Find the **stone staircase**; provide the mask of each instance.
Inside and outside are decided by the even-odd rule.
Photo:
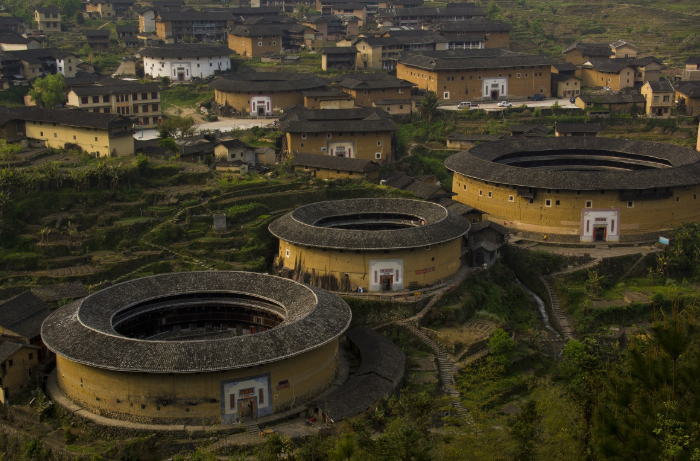
[[[570,266],[563,270],[550,275],[561,275],[570,273],[586,269],[589,269],[599,264],[602,260],[602,258],[596,258],[586,264],[578,266]]]
[[[248,424],[244,424],[244,428],[245,427],[248,434],[253,435],[257,435],[261,433],[259,426],[255,423],[252,423]]]
[[[569,324],[559,305],[558,299],[551,286],[545,277],[541,276],[540,278],[548,292],[552,309],[551,321],[557,325],[560,333],[566,341],[574,339],[573,334],[573,330]]]

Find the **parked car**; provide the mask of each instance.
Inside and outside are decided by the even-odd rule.
[[[514,105],[506,101],[500,101],[497,106],[500,107],[507,107],[505,108],[511,107]]]
[[[466,108],[468,109],[472,107],[472,103],[467,101],[463,101],[465,102],[460,102],[457,106],[458,109],[462,109]]]

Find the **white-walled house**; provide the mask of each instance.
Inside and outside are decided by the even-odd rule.
[[[77,66],[82,62],[77,56],[71,53],[67,52],[59,52],[55,54],[56,64],[56,72],[62,74],[64,77],[69,78],[75,77],[79,70]]]
[[[231,61],[230,57],[231,51],[227,46],[202,44],[190,44],[178,43],[153,46],[143,49],[139,53],[143,59],[145,75],[153,79],[159,79],[163,77],[168,77],[173,81],[188,81],[193,77],[206,78],[214,75],[216,71],[231,70]]]

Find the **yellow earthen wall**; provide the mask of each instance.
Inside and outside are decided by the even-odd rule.
[[[215,101],[219,104],[223,105],[227,104],[246,115],[250,115],[250,98],[251,94],[247,93],[241,93],[221,91],[217,89],[215,92]],[[304,105],[304,98],[301,90],[298,91],[279,91],[265,92],[261,95],[271,96],[271,98],[274,114],[293,104]],[[261,96],[257,92],[251,96]]]
[[[8,396],[11,399],[19,394],[21,390],[29,381],[29,377],[30,371],[38,366],[38,358],[39,350],[27,348],[22,348],[10,357],[4,362],[6,373],[2,378],[2,382],[0,394],[0,402],[5,403]],[[12,366],[8,366],[11,359],[12,361]],[[7,389],[7,394],[4,393]]]
[[[327,147],[329,142],[354,142],[355,150],[352,157],[378,161],[387,161],[391,160],[391,152],[392,132],[357,132],[345,133],[331,132],[331,138],[327,139],[327,133],[306,133],[306,139],[302,139],[302,133],[286,133],[287,139],[287,146],[288,152],[302,152],[327,155],[329,152],[320,150],[322,148]],[[381,153],[381,158],[376,158],[376,153]],[[379,141],[382,145],[376,145]]]
[[[356,90],[340,87],[341,90],[351,95],[355,100],[355,106],[372,108],[374,100],[387,99],[405,99],[408,105],[410,104],[411,92],[410,88],[405,88],[397,89],[397,88],[381,90],[382,89],[366,90]]]
[[[109,138],[107,130],[83,128],[60,125],[55,126],[51,123],[43,123],[27,121],[25,124],[27,137],[45,141],[48,147],[59,148],[63,148],[66,143],[78,144],[83,150],[90,153],[94,152],[101,156],[110,156],[115,148],[118,156],[130,155],[134,155],[134,138],[130,135],[112,138]]]
[[[242,57],[248,59],[261,56],[267,52],[273,52],[279,54],[282,52],[282,43],[281,36],[277,35],[271,36],[263,36],[263,38],[258,38],[258,36],[251,37],[228,34],[228,47]],[[258,46],[258,43],[262,43],[262,46]]]
[[[369,269],[370,261],[403,259],[403,286],[407,287],[414,282],[424,286],[454,275],[459,269],[461,262],[462,239],[460,238],[438,245],[431,245],[427,251],[425,247],[387,251],[363,251],[357,252],[353,250],[326,250],[319,248],[306,247],[280,240],[279,255],[285,268],[294,269],[295,261],[301,260],[303,270],[311,273],[314,269],[317,275],[332,275],[340,280],[348,273],[350,285],[356,285],[368,291],[370,287],[370,279]],[[431,272],[416,274],[416,271],[424,270],[434,268]],[[286,257],[286,249],[291,253]]]
[[[225,371],[181,374],[131,373],[96,368],[73,362],[61,356],[57,356],[57,377],[60,388],[69,398],[91,410],[110,417],[135,421],[153,422],[184,419],[219,420],[221,415],[221,381],[244,378],[269,373],[273,407],[276,411],[300,404],[323,391],[335,378],[338,361],[338,341],[334,340],[326,345],[291,358],[259,366]],[[277,390],[278,383],[288,379],[289,387]]]
[[[618,73],[612,73],[600,72],[594,69],[589,69],[585,68],[581,69],[581,86],[590,87],[609,87],[616,92],[624,88],[634,86],[634,78],[635,72],[633,68],[629,67],[626,67]]]
[[[296,170],[300,172],[312,174],[315,178],[323,179],[352,178],[356,179],[361,178],[366,178],[374,183],[378,182],[379,172],[375,170],[368,173],[353,172],[340,170],[334,170],[310,167],[308,169],[302,166],[297,166]]]
[[[436,92],[439,100],[443,100],[444,92],[450,92],[450,101],[482,100],[482,79],[498,77],[508,77],[508,98],[523,98],[537,94],[549,97],[551,90],[551,66],[519,66],[511,68],[497,69],[482,69],[456,70],[432,72],[398,63],[396,77],[415,83],[418,88]],[[454,81],[446,79],[454,77]]]
[[[527,198],[519,197],[515,189],[508,186],[484,182],[455,173],[453,180],[453,191],[457,194],[453,199],[467,205],[472,206],[488,214],[490,219],[513,229],[548,234],[580,235],[581,229],[581,213],[585,209],[586,201],[592,201],[591,209],[620,209],[619,223],[621,236],[638,233],[646,233],[676,228],[685,222],[700,222],[700,186],[692,186],[673,188],[674,196],[666,199],[642,200],[633,200],[633,207],[628,207],[628,202],[619,200],[619,190],[593,191],[581,191],[579,196],[576,190],[551,190],[551,194],[544,189],[538,189],[532,205]],[[549,207],[544,205],[547,199],[553,204]],[[513,202],[509,202],[509,196],[513,196]],[[560,200],[560,205],[556,206],[556,200]]]

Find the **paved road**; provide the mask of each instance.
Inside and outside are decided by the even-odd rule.
[[[561,99],[554,99],[550,98],[543,101],[510,101],[513,105],[513,107],[518,107],[525,103],[529,107],[545,107],[547,108],[554,104],[555,100],[563,108],[577,108],[575,104],[569,102],[569,99],[565,98]],[[504,109],[497,106],[498,102],[491,102],[479,103],[479,108],[488,111],[501,111]],[[455,101],[453,105],[446,105],[440,106],[440,109],[447,110],[457,110],[457,104],[461,101]]]
[[[207,122],[196,125],[196,128],[200,130],[213,130],[218,129],[223,132],[227,132],[234,128],[245,129],[249,129],[254,126],[266,126],[273,123],[278,119],[265,119],[247,118],[243,119],[235,118],[223,118],[215,122]],[[154,129],[149,129],[143,130],[143,135],[140,129],[137,129],[134,135],[135,140],[146,140],[158,138],[158,132]]]

